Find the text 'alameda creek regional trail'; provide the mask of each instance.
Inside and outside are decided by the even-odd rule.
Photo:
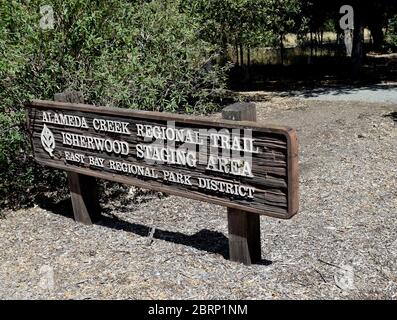
[[[144,112],[35,100],[29,108],[30,127],[36,160],[40,163],[62,169],[92,176],[131,184],[183,196],[282,218],[288,218],[297,212],[297,194],[294,190],[297,186],[297,179],[294,173],[297,167],[297,147],[295,131],[289,128],[265,126],[254,123],[242,123],[230,121],[214,121],[204,118],[152,112]]]

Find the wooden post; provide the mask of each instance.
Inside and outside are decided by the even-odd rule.
[[[100,208],[97,190],[97,179],[90,176],[67,171],[68,182],[71,194],[71,199],[75,221],[88,225],[90,225],[99,220],[100,214]],[[82,93],[77,91],[65,91],[65,92],[54,94],[54,100],[61,102],[80,103],[84,103],[84,99]]]
[[[261,261],[260,225],[260,219],[259,214],[246,212],[246,211],[230,208],[227,209],[228,221],[229,243],[229,255],[231,261],[241,262],[247,265]],[[243,121],[256,121],[256,108],[254,103],[235,103],[223,109],[222,114],[223,118],[228,120]]]

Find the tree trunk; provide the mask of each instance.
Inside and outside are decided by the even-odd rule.
[[[281,65],[284,65],[284,49],[283,40],[283,36],[281,33],[280,38],[280,51]]]
[[[244,65],[244,60],[243,47],[242,43],[239,44],[240,50],[240,66],[243,67]]]
[[[358,9],[355,12],[354,24],[353,37],[352,60],[352,77],[356,79],[359,75],[360,69],[363,63],[364,57],[365,56],[364,51],[364,27],[362,18]]]
[[[342,38],[341,40],[343,34],[338,27],[336,34],[337,38],[336,41],[337,45],[341,45],[343,43]]]
[[[249,68],[251,63],[250,54],[250,48],[248,45],[247,50],[247,67]]]
[[[227,47],[227,36],[225,32],[224,33],[224,29],[222,26],[221,33],[221,51],[222,49],[220,60],[221,60],[220,63],[221,65],[225,65],[227,61],[228,56]]]
[[[250,57],[250,48],[251,47],[247,46],[247,77],[249,82],[251,74],[250,71],[251,60]]]
[[[236,61],[236,65],[239,66],[239,50],[237,42],[236,41],[235,46]]]
[[[310,31],[310,51],[309,64],[313,63],[312,62],[313,56],[313,33],[314,32]]]
[[[382,28],[382,25],[379,23],[375,23],[370,26],[371,35],[373,40],[374,49],[377,50],[381,50],[384,43],[384,36]]]

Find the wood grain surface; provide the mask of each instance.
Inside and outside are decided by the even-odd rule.
[[[36,161],[43,165],[104,179],[115,181],[179,196],[205,201],[228,207],[284,219],[292,217],[298,210],[298,144],[295,129],[249,121],[232,121],[165,113],[131,110],[61,102],[34,100],[27,105],[28,125]],[[236,129],[241,132],[245,129],[250,132],[254,141],[254,148],[258,147],[259,152],[249,154],[252,158],[252,169],[253,177],[240,176],[207,170],[205,164],[198,163],[196,167],[192,167],[163,163],[148,163],[143,159],[137,158],[136,144],[149,144],[137,135],[136,124],[152,125],[166,127],[171,120],[177,129],[188,128],[197,131],[201,129],[216,130],[227,129],[231,132]],[[63,144],[61,132],[79,134],[87,136],[105,138],[128,142],[129,154],[125,155],[103,152]],[[193,185],[186,185],[165,181],[161,174],[156,178],[128,174],[110,169],[108,165],[110,160],[146,167],[160,173],[164,170],[189,176]],[[254,199],[204,189],[197,186],[198,178],[206,178],[255,188]],[[43,112],[59,113],[83,117],[87,120],[88,128],[78,128],[52,123],[43,123]],[[114,133],[95,130],[92,124],[93,118],[127,122],[131,134]],[[105,159],[105,166],[102,168],[84,163],[80,164],[65,160],[65,151],[97,157]],[[44,149],[40,139],[45,124],[53,134],[56,146],[52,156]],[[197,148],[197,157],[201,151]]]

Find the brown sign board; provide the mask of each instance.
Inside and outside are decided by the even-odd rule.
[[[179,196],[208,202],[249,212],[286,219],[298,212],[298,144],[295,130],[287,127],[268,125],[246,121],[234,121],[156,112],[140,111],[81,104],[34,100],[27,105],[28,125],[35,158],[39,164],[67,171],[155,190]]]

